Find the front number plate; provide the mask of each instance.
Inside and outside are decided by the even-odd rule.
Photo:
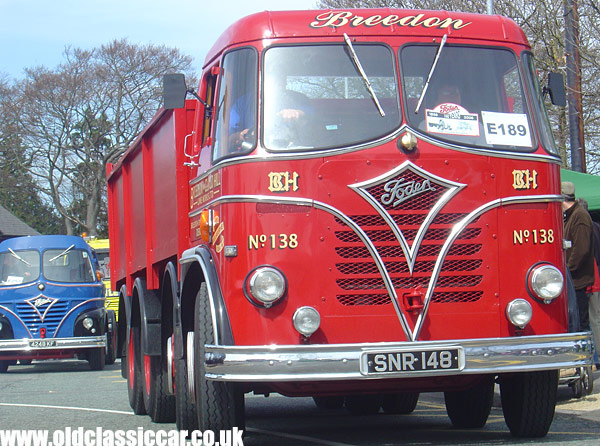
[[[55,347],[56,345],[56,340],[29,340],[29,346],[31,347],[38,348],[42,348]]]
[[[448,348],[448,349],[397,351],[391,351],[369,352],[365,353],[362,361],[363,371],[370,375],[390,373],[398,374],[416,372],[461,370],[463,361],[462,348]]]

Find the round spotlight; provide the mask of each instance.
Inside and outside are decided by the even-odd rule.
[[[274,267],[268,266],[261,266],[252,271],[246,279],[246,283],[244,289],[246,296],[253,304],[268,308],[272,306],[280,300],[285,295],[287,288],[287,282],[282,272]]]
[[[83,327],[87,330],[89,330],[93,327],[94,323],[93,319],[89,317],[87,317],[83,319],[82,323]]]
[[[549,303],[560,295],[563,289],[564,279],[562,273],[555,266],[548,264],[542,264],[533,267],[530,271],[528,283],[531,294],[535,297],[542,300],[546,303]]]
[[[532,308],[528,301],[524,299],[515,299],[508,304],[506,308],[506,315],[509,321],[515,326],[522,329],[531,321],[532,315]]]
[[[320,325],[320,316],[317,310],[312,307],[305,306],[297,309],[293,316],[293,324],[296,330],[301,334],[308,337],[312,335],[316,331],[317,331]]]

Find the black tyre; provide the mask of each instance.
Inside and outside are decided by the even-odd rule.
[[[593,371],[592,366],[586,366],[581,368],[580,369],[580,374],[582,385],[585,395],[589,395],[592,394],[594,381],[593,376]]]
[[[557,370],[519,373],[503,377],[500,381],[500,386],[502,405],[505,421],[512,435],[516,437],[542,437],[546,435],[553,420],[555,408],[559,375]]]
[[[312,396],[316,406],[320,409],[326,410],[341,409],[344,405],[344,396]]]
[[[383,395],[382,408],[385,413],[392,414],[409,414],[413,412],[417,405],[420,394],[419,392],[405,392],[403,393]]]
[[[98,371],[103,370],[105,365],[105,360],[106,350],[104,346],[99,348],[94,348],[89,350],[87,358],[90,366],[91,370]]]
[[[175,411],[175,396],[169,393],[168,384],[166,352],[166,345],[167,341],[166,338],[161,341],[161,356],[143,356],[144,374],[144,389],[143,396],[145,409],[153,422],[162,423],[175,421],[176,416]]]
[[[220,382],[207,380],[205,376],[206,371],[204,362],[205,352],[205,344],[215,344],[214,332],[206,283],[202,283],[195,302],[194,334],[194,385],[199,428],[203,431],[209,430],[216,432],[223,430],[230,430],[234,427],[245,429],[245,418],[244,395],[240,385],[232,383]]]
[[[383,396],[379,394],[375,395],[351,395],[345,397],[345,407],[352,415],[368,415],[377,414],[381,407],[383,400]]]
[[[143,398],[143,380],[141,362],[140,337],[140,327],[131,326],[130,333],[128,342],[126,359],[127,363],[127,382],[129,401],[131,407],[134,413],[138,415],[146,414]]]
[[[106,329],[107,339],[107,343],[105,361],[105,365],[112,365],[116,361],[117,347],[117,329],[116,318],[114,310],[107,310],[107,325]]]
[[[454,427],[461,428],[478,428],[483,427],[486,423],[492,407],[494,391],[494,378],[491,376],[478,384],[471,388],[462,391],[448,392],[444,392],[446,409],[448,415]]]
[[[174,370],[175,399],[176,425],[178,430],[186,430],[190,432],[198,429],[198,423],[194,395],[188,391],[188,369],[185,356],[184,358],[174,360]],[[184,332],[183,347],[183,351],[186,352],[186,341],[187,333]]]
[[[19,359],[18,362],[19,365],[31,365],[32,363],[32,359]]]
[[[9,361],[5,360],[0,360],[0,373],[6,373],[8,369],[9,365]]]

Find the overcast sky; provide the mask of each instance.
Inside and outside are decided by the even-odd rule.
[[[52,69],[62,62],[65,47],[91,49],[116,39],[127,38],[130,43],[163,45],[179,48],[184,54],[194,57],[194,67],[199,71],[207,52],[220,34],[237,19],[252,13],[267,10],[298,9],[312,9],[318,0],[0,0],[0,73],[15,79],[23,78],[24,69],[43,65]]]

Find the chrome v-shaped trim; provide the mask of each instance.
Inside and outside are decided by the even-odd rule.
[[[261,195],[228,195],[213,199],[205,204],[205,208],[225,203],[238,202],[259,202],[275,204],[283,204],[314,207],[336,216],[352,229],[362,241],[374,260],[383,280],[384,284],[407,339],[412,342],[418,339],[424,323],[433,294],[434,288],[440,273],[444,261],[452,245],[464,229],[476,218],[488,211],[497,207],[514,204],[551,202],[562,201],[562,197],[558,195],[538,195],[506,197],[494,200],[482,205],[467,215],[453,227],[449,236],[443,245],[434,267],[427,289],[423,309],[416,322],[414,330],[410,330],[406,317],[399,306],[398,298],[391,279],[383,261],[379,255],[375,247],[365,232],[353,221],[338,209],[325,203],[306,198],[276,197]],[[201,210],[188,213],[190,217],[200,214]]]
[[[492,209],[502,206],[514,204],[550,202],[557,201],[562,201],[561,195],[531,195],[529,196],[517,196],[501,198],[486,203],[471,212],[460,221],[454,225],[449,236],[444,243],[436,261],[426,292],[423,309],[418,317],[414,330],[411,334],[411,339],[417,340],[419,336],[429,308],[434,289],[444,261],[452,245],[461,233],[473,220]]]
[[[428,172],[418,166],[407,160],[399,166],[375,178],[362,182],[349,185],[349,187],[355,191],[373,206],[378,213],[392,230],[404,253],[411,276],[412,275],[417,255],[423,239],[428,228],[444,205],[462,189],[467,185],[448,180],[435,175]],[[394,183],[394,177],[397,177],[406,171],[409,171],[417,175],[430,185],[432,183],[447,188],[446,192],[441,196],[430,210],[419,228],[412,244],[409,244],[401,230],[387,210],[382,202],[372,195],[367,189],[385,183],[386,192],[394,186],[389,186]],[[402,202],[418,194],[414,194],[411,196],[403,198]],[[389,195],[393,198],[393,192],[390,191]],[[394,203],[392,207],[397,206]]]

